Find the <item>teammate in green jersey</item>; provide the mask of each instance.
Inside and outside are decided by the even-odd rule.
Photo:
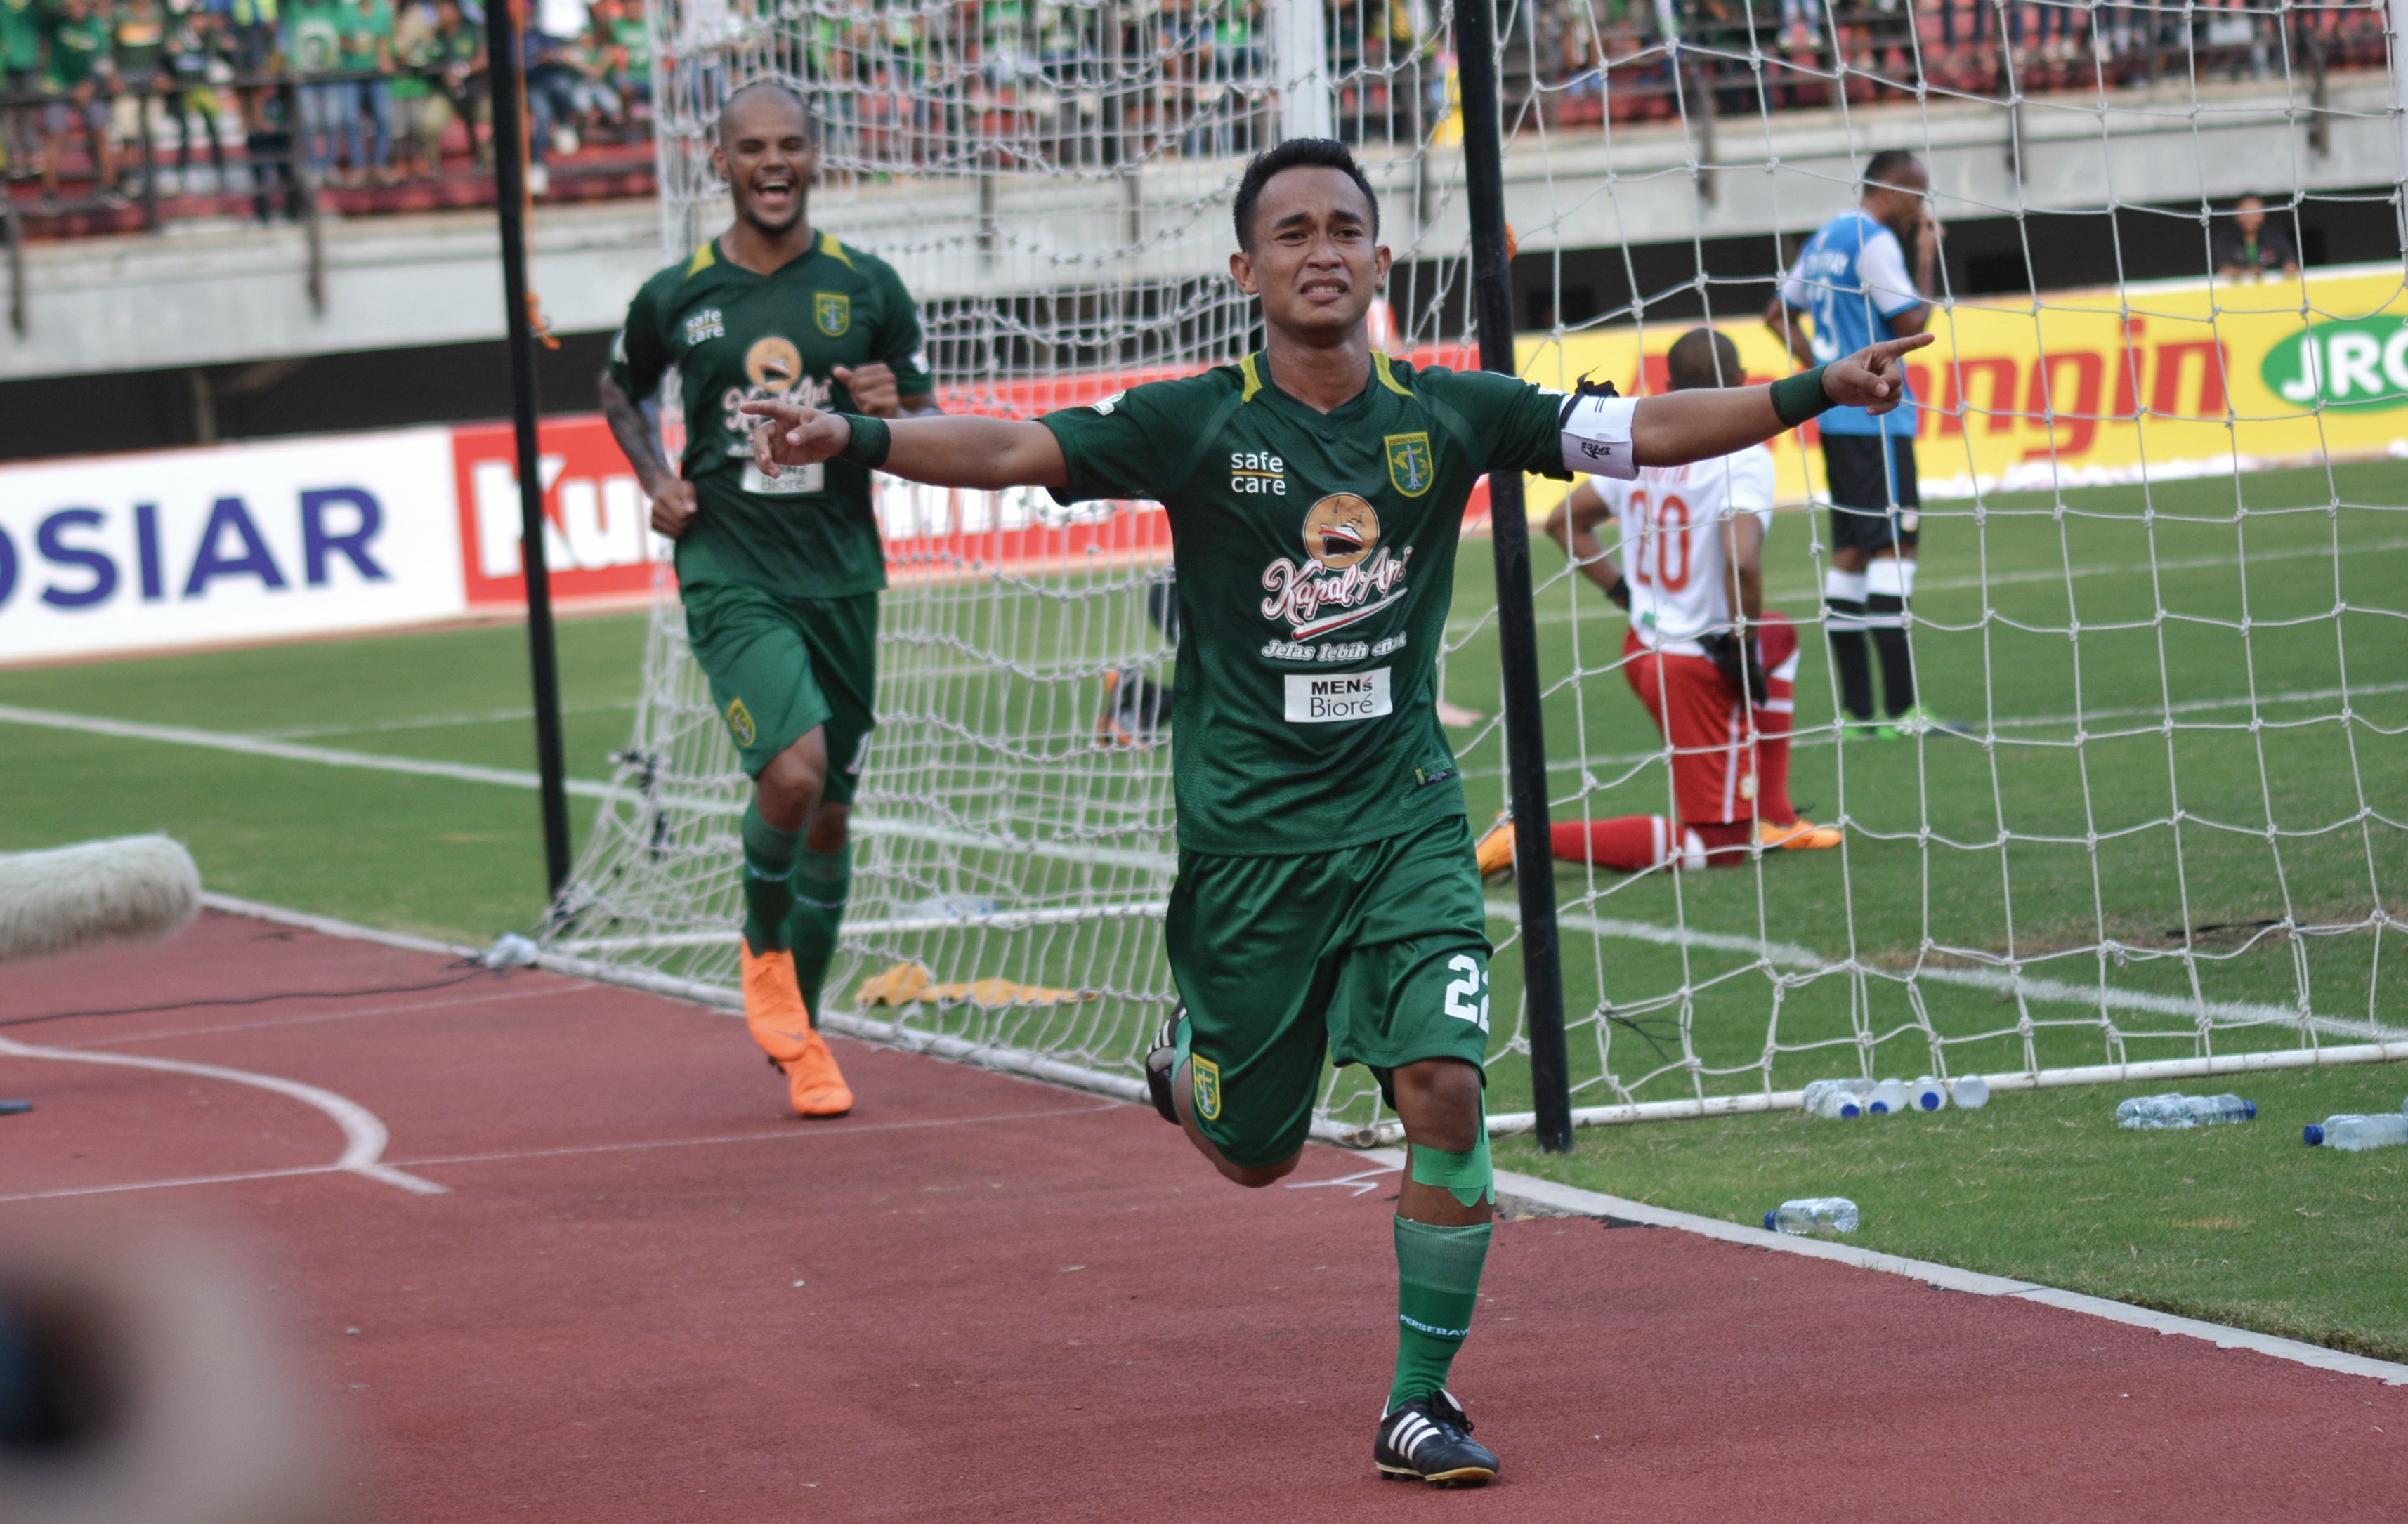
[[[852,876],[847,818],[873,719],[875,639],[885,563],[866,466],[838,460],[780,474],[753,464],[741,405],[764,399],[849,408],[872,416],[937,412],[916,306],[890,266],[809,226],[805,199],[818,162],[809,111],[785,86],[762,82],[734,93],[720,114],[713,165],[729,184],[737,216],[726,233],[650,279],[635,297],[600,386],[605,414],[652,503],[652,527],[677,541],[675,559],[691,646],[755,790],[743,819],[743,987],[749,1030],[788,1079],[791,1104],[802,1117],[844,1116],[854,1100],[814,1023]],[[640,406],[673,365],[681,377],[686,440],[681,469],[669,465]]]
[[[1494,373],[1420,369],[1370,351],[1365,313],[1390,268],[1370,189],[1346,147],[1330,140],[1293,140],[1256,157],[1235,196],[1237,285],[1260,299],[1267,348],[1235,363],[1026,421],[963,418],[888,423],[773,399],[744,407],[766,420],[752,441],[763,472],[846,460],[934,485],[1048,487],[1062,500],[1154,498],[1168,510],[1178,567],[1179,649],[1173,700],[1180,863],[1165,933],[1182,1001],[1146,1064],[1156,1104],[1228,1179],[1251,1188],[1272,1185],[1298,1164],[1325,1059],[1370,1066],[1404,1125],[1410,1157],[1395,1219],[1400,1348],[1373,1456],[1382,1474],[1451,1485],[1486,1482],[1498,1467],[1444,1383],[1476,1304],[1494,1199],[1482,1096],[1489,1022],[1484,914],[1455,763],[1436,715],[1432,677],[1448,611],[1460,520],[1472,485],[1492,469],[1615,475],[1721,455],[1766,439],[1833,405],[1895,407],[1912,339],[1892,341],[1769,387],[1678,392],[1634,402],[1584,387],[1570,397]]]

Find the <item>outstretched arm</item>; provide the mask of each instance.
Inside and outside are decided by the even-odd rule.
[[[1638,466],[1669,466],[1726,455],[1772,437],[1796,425],[1796,419],[1784,420],[1773,403],[1774,386],[1687,389],[1638,400],[1630,416],[1630,450]],[[1905,377],[1902,355],[1934,341],[1926,334],[1885,341],[1820,368],[1823,405],[1860,407],[1876,416],[1895,409],[1903,394]]]
[[[1060,487],[1068,485],[1068,464],[1054,433],[1039,423],[965,416],[908,417],[887,425],[890,440],[883,459],[861,461],[893,476],[935,486],[994,490],[1016,486]],[[856,444],[849,417],[783,402],[744,402],[741,411],[763,420],[752,435],[755,459],[765,476],[775,477],[781,467],[812,464],[843,455]]]

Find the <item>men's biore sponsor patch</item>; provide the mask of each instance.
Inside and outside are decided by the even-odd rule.
[[[1285,719],[1292,722],[1314,723],[1357,720],[1392,714],[1389,668],[1345,674],[1295,674],[1285,677]]]

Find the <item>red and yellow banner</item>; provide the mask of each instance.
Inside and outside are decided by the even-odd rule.
[[[1911,364],[1922,493],[1928,498],[2183,477],[2336,458],[2408,453],[2408,290],[2397,266],[2356,266],[2253,283],[2193,280],[2045,293],[2037,298],[1962,300],[1933,317],[1935,340]],[[1664,353],[1689,325],[1670,323],[1521,340],[1523,375],[1544,384],[1568,386],[1584,373],[1612,378],[1628,393],[1665,390]],[[1799,501],[1824,489],[1812,424],[1775,446],[1784,500]],[[1737,344],[1751,379],[1770,379],[1790,370],[1779,340],[1758,321],[1717,323]],[[1533,509],[1549,507],[1569,490],[1561,483],[1531,482]]]

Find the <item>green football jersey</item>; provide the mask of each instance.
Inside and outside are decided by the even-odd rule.
[[[714,242],[652,278],[638,292],[611,351],[609,374],[632,398],[650,398],[671,365],[680,375],[686,434],[681,474],[696,487],[698,513],[676,545],[676,568],[682,585],[735,581],[813,600],[844,597],[885,588],[882,543],[871,505],[868,469],[839,460],[765,477],[752,462],[745,401],[775,399],[849,411],[851,393],[831,378],[832,368],[883,362],[895,371],[900,394],[909,399],[933,391],[917,308],[891,266],[821,232],[807,253],[767,277],[745,270],[720,255]]]
[[[1045,415],[1069,467],[1059,499],[1151,498],[1169,511],[1181,614],[1173,704],[1174,784],[1181,844],[1198,852],[1262,856],[1312,853],[1395,836],[1466,808],[1454,755],[1435,713],[1434,671],[1448,618],[1461,521],[1469,491],[1492,468],[1564,476],[1557,423],[1562,396],[1501,374],[1414,368],[1375,353],[1373,379],[1365,392],[1326,416],[1280,391],[1259,354],[1191,378],[1141,386],[1087,406]]]

